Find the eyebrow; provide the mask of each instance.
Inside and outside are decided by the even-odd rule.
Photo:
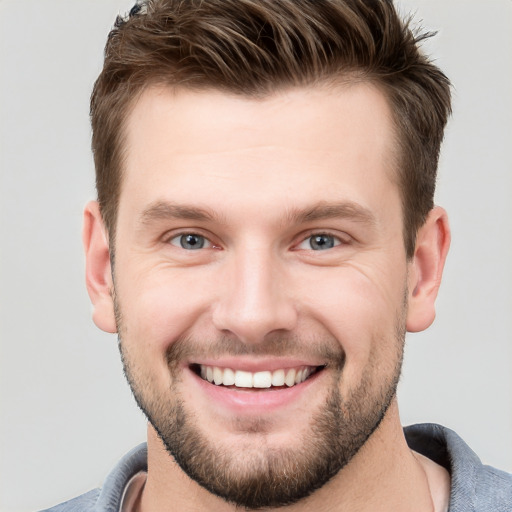
[[[375,215],[369,209],[351,201],[345,201],[336,203],[324,202],[320,202],[306,209],[291,210],[288,214],[288,221],[298,224],[329,219],[342,218],[365,224],[372,225],[376,223]]]
[[[141,223],[144,225],[150,224],[153,222],[163,220],[174,220],[179,219],[186,220],[209,221],[213,221],[218,220],[218,215],[207,209],[194,206],[162,201],[157,201],[144,210],[140,216]]]
[[[322,220],[338,218],[348,219],[353,221],[372,225],[376,222],[374,214],[368,209],[358,204],[351,201],[335,202],[321,202],[303,209],[292,209],[288,211],[285,218],[288,223],[295,224],[300,224]],[[144,210],[140,216],[141,224],[146,225],[150,224],[156,221],[167,220],[188,220],[216,222],[220,222],[220,217],[214,211],[200,207],[164,201],[157,201]]]

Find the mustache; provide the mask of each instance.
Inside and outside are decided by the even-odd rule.
[[[280,357],[299,357],[308,359],[324,361],[327,366],[340,369],[344,366],[345,354],[339,342],[331,335],[311,337],[307,338],[294,334],[277,332],[268,334],[260,343],[245,343],[233,335],[221,335],[212,339],[202,340],[188,334],[178,338],[166,349],[166,359],[169,366],[174,367],[184,360],[189,360],[193,361],[195,357],[207,357],[213,359],[231,356]]]

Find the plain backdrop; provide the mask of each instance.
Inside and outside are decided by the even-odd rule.
[[[0,499],[1,512],[21,512],[47,507],[98,486],[121,455],[145,438],[145,422],[133,400],[122,375],[115,336],[103,334],[92,324],[84,280],[80,231],[83,204],[94,196],[88,105],[92,84],[100,69],[104,42],[117,13],[129,10],[131,3],[123,0],[0,0]],[[424,46],[454,83],[454,115],[448,127],[441,160],[437,202],[447,208],[451,219],[453,241],[439,298],[437,321],[427,332],[408,336],[404,373],[398,394],[404,424],[433,420],[455,429],[487,463],[512,471],[512,4],[511,0],[441,0],[435,1],[403,0],[402,11],[416,11],[416,20],[439,34]]]

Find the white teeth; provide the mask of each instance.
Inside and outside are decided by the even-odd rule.
[[[313,373],[315,367],[302,367],[286,369],[279,369],[272,372],[268,371],[251,372],[239,370],[235,371],[229,368],[223,368],[210,366],[200,365],[200,376],[205,380],[216,385],[233,386],[244,388],[269,388],[273,386],[278,387],[286,386],[290,387],[303,382]]]
[[[223,373],[221,369],[217,367],[214,367],[213,370],[213,380],[216,385],[224,384],[223,383]]]
[[[281,369],[277,370],[272,373],[272,380],[271,382],[272,386],[283,386],[285,382],[285,371]]]
[[[272,381],[272,375],[270,371],[260,371],[262,372],[258,372],[254,373],[253,378],[253,387],[258,388],[267,388],[271,387]]]
[[[287,373],[285,379],[285,384],[289,387],[293,386],[295,383],[296,370],[294,369],[290,369]]]
[[[235,375],[234,371],[229,368],[225,368],[227,369],[224,369],[223,380],[222,384],[226,386],[234,385],[235,383]]]
[[[253,376],[251,372],[249,372],[237,370],[235,373],[235,386],[240,387],[248,388],[253,387]]]

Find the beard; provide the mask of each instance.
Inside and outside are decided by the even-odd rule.
[[[156,394],[150,371],[140,368],[122,338],[124,333],[119,307],[116,303],[116,314],[119,336],[119,345],[125,374],[137,404],[159,436],[168,452],[187,475],[208,491],[226,501],[249,510],[279,507],[296,503],[323,486],[343,468],[356,455],[380,424],[395,396],[401,370],[405,333],[405,305],[397,315],[392,343],[394,354],[386,354],[386,374],[382,375],[383,362],[374,350],[358,384],[343,396],[339,389],[344,377],[345,356],[339,342],[331,336],[313,340],[299,339],[290,335],[272,335],[259,346],[247,346],[233,337],[223,337],[208,343],[185,337],[175,340],[167,351],[166,357],[172,383],[165,394]],[[194,413],[188,409],[180,390],[180,362],[195,354],[207,355],[211,358],[226,355],[313,355],[327,362],[323,371],[330,370],[332,378],[325,400],[313,411],[303,437],[292,447],[272,446],[267,435],[271,427],[267,419],[235,420],[237,429],[245,436],[246,444],[241,447],[221,445],[208,437],[207,426],[203,428]],[[377,347],[382,339],[375,338],[371,346]]]

